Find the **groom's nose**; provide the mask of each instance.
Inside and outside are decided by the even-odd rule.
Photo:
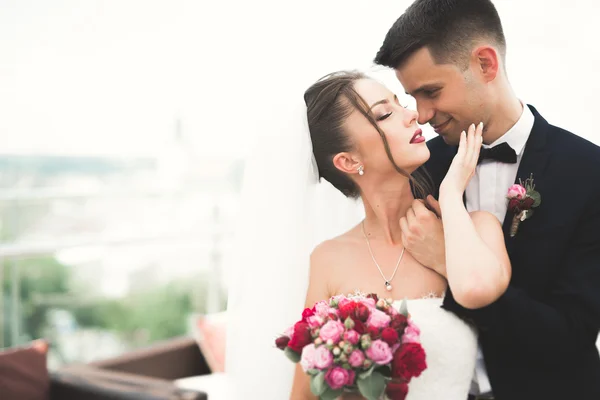
[[[418,122],[420,125],[424,125],[427,123],[432,120],[435,115],[435,111],[433,107],[428,106],[425,104],[418,102],[417,103],[418,118]]]

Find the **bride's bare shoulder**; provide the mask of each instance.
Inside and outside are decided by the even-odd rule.
[[[349,251],[355,247],[360,238],[356,227],[338,236],[322,242],[315,247],[311,255],[311,264],[315,265],[328,264],[338,261],[346,255],[350,255]]]

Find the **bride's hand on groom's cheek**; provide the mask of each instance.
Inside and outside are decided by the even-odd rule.
[[[402,233],[402,241],[406,249],[418,262],[444,276],[446,276],[445,265],[445,256],[444,235],[442,222],[437,215],[426,207],[422,200],[414,200],[406,215],[400,219],[400,226]],[[428,200],[428,204],[439,214],[439,207],[433,198]]]

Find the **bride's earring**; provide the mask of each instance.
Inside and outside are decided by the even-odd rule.
[[[358,170],[358,174],[361,176],[365,175],[364,174],[364,166],[362,165],[360,165],[357,170]]]

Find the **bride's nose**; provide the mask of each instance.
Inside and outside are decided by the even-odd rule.
[[[418,120],[419,114],[417,110],[406,109],[405,116],[405,123],[407,127],[409,127],[416,123]]]

